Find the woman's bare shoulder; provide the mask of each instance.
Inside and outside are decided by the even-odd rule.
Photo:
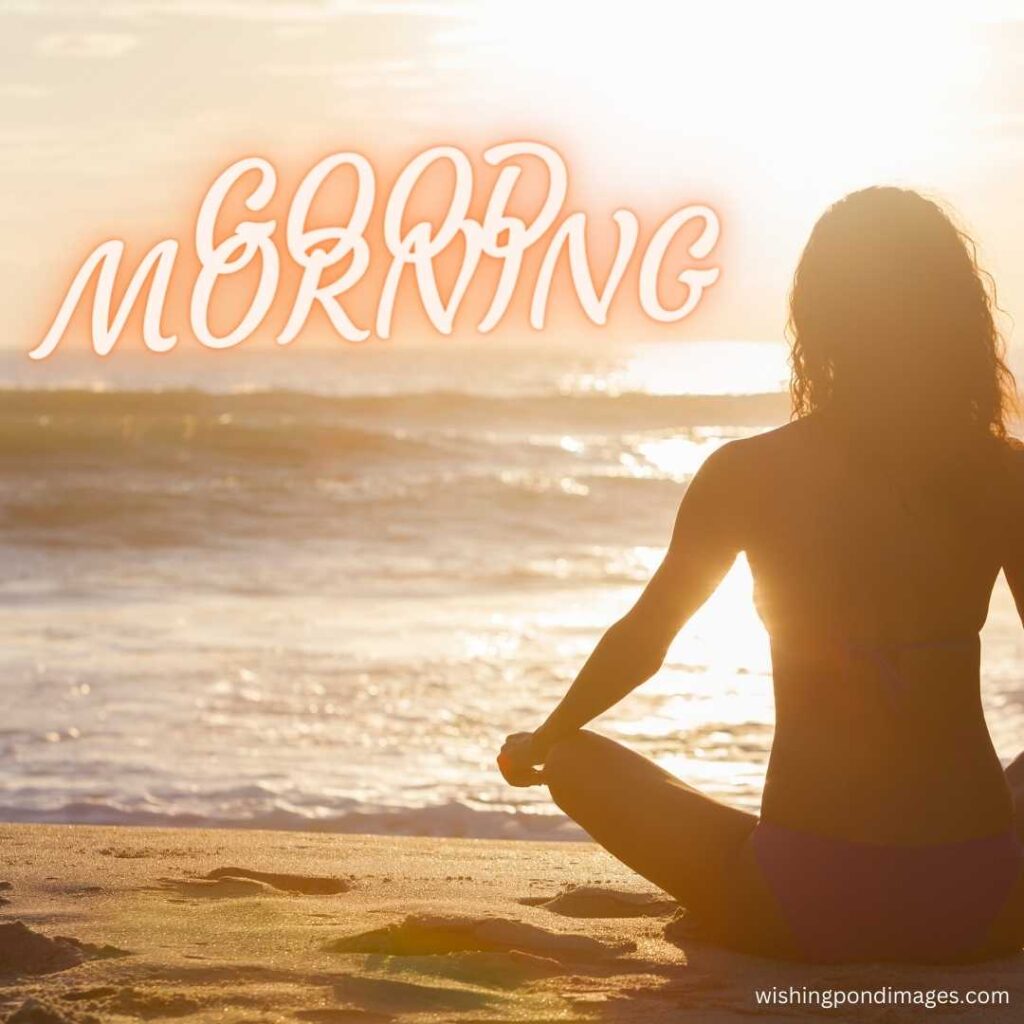
[[[781,458],[791,460],[811,451],[815,432],[811,417],[806,417],[726,443],[723,448],[728,449],[728,456],[734,465],[752,470]]]
[[[807,428],[803,421],[797,420],[782,426],[728,441],[718,447],[704,462],[698,474],[697,486],[709,493],[713,492],[731,500],[740,494],[746,502],[754,493],[763,499],[774,489],[774,484],[787,476],[789,471],[806,463],[811,447],[808,443]]]

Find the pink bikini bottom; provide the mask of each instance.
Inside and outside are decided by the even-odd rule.
[[[1024,851],[1013,832],[983,838],[928,846],[896,846],[847,841],[797,831],[762,821],[755,827],[751,840],[757,861],[805,958],[821,962],[885,960],[912,962],[939,962],[965,958],[983,950],[990,927],[1005,904],[1024,867]]]

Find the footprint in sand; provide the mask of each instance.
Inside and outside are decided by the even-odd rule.
[[[112,946],[97,946],[82,942],[72,937],[60,936],[51,937],[33,930],[20,921],[0,924],[0,974],[13,975],[38,975],[54,973],[76,966],[90,959],[103,959],[130,955],[125,951]]]
[[[412,915],[389,926],[340,939],[328,945],[330,951],[341,953],[370,953],[403,956],[419,956],[474,952],[517,952],[546,958],[559,962],[588,962],[607,960],[634,951],[636,947],[633,942],[609,943],[588,936],[556,932],[518,921],[496,917],[480,917]]]
[[[285,893],[267,884],[255,880],[225,877],[216,880],[203,878],[195,879],[183,879],[161,878],[155,888],[160,891],[174,893],[180,897],[215,899],[233,899],[258,896],[281,896]]]
[[[276,889],[291,893],[297,893],[305,895],[333,895],[349,891],[352,887],[349,882],[337,878],[254,871],[235,867],[225,867],[212,870],[205,878],[214,880],[225,878],[248,879],[262,882]]]
[[[679,910],[679,905],[670,898],[644,893],[588,886],[571,887],[553,897],[524,897],[517,902],[524,905],[538,907],[566,917],[590,918],[670,917]]]
[[[411,974],[430,977],[436,977],[467,984],[492,988],[514,989],[528,982],[566,974],[567,968],[563,963],[549,957],[513,950],[492,952],[467,951],[442,955],[402,957],[402,969]]]
[[[161,879],[157,889],[173,892],[182,897],[225,899],[261,896],[301,895],[332,895],[347,892],[351,887],[347,881],[334,878],[254,871],[235,867],[217,868],[201,878],[191,879]]]
[[[357,1005],[345,1007],[350,1013],[358,1011],[392,1014],[396,1013],[451,1012],[477,1010],[487,1007],[495,1001],[495,997],[487,993],[458,988],[423,985],[405,981],[357,976],[345,976],[334,985],[334,996],[341,1002]],[[353,1015],[352,1020],[362,1019]]]

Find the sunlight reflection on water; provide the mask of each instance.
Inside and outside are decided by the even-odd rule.
[[[770,342],[641,346],[637,351],[505,352],[382,353],[337,364],[322,356],[285,365],[243,360],[255,398],[235,411],[229,435],[218,419],[174,446],[139,421],[132,447],[85,465],[73,402],[66,407],[71,463],[47,475],[36,460],[4,483],[11,525],[0,538],[7,573],[0,583],[5,711],[0,741],[3,816],[161,823],[188,812],[200,821],[510,836],[561,835],[545,791],[507,788],[494,768],[494,755],[505,733],[534,728],[566,690],[605,628],[628,609],[662,557],[685,483],[716,446],[756,429],[764,405],[742,396],[713,402],[716,422],[705,419],[701,395],[769,391],[785,380],[785,352]],[[742,556],[672,645],[662,671],[595,724],[698,787],[752,809],[759,800],[774,721],[767,635],[754,610],[749,566]],[[984,636],[984,700],[999,754],[1009,757],[1024,734],[1024,641],[1006,585],[999,582]],[[238,378],[195,377],[177,363],[178,387],[234,390]],[[132,378],[129,362],[110,364],[115,386],[151,386],[153,377]],[[167,421],[192,408],[192,392],[181,392],[161,413]]]

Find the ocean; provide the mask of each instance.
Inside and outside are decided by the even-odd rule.
[[[520,838],[579,838],[539,789],[510,789],[493,761],[504,735],[536,727],[571,681],[604,628],[629,606],[661,557],[684,486],[705,457],[724,441],[783,423],[787,417],[785,348],[770,342],[706,342],[517,348],[439,342],[418,348],[383,345],[315,351],[148,356],[116,353],[105,360],[59,353],[42,366],[14,353],[0,359],[0,604],[0,820],[245,827]],[[596,724],[713,795],[753,810],[759,802],[773,726],[768,640],[753,610],[749,571],[741,558],[712,599],[679,635],[660,674]],[[1007,589],[1000,579],[984,635],[984,699],[996,747],[1005,759],[1018,752],[1024,732],[1024,636]]]

